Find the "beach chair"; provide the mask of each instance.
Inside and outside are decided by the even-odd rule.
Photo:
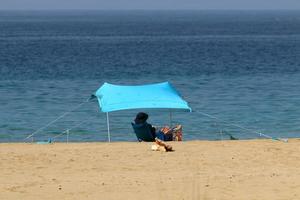
[[[132,126],[135,133],[137,137],[138,141],[152,142],[156,140],[155,139],[151,133],[151,131],[149,127],[146,123],[140,124],[131,123]]]

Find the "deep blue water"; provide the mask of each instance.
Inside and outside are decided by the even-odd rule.
[[[190,104],[194,112],[173,112],[174,123],[183,123],[185,139],[228,139],[228,133],[240,139],[255,138],[259,136],[250,132],[204,116],[200,112],[207,113],[226,121],[276,137],[300,137],[300,12],[296,11],[71,11],[0,11],[0,142],[21,141],[28,135],[84,101],[104,82],[126,85],[143,84],[170,81]],[[84,122],[70,131],[70,141],[107,141],[105,114],[98,112],[98,102],[90,102],[46,129],[36,134],[34,140],[43,140],[51,138],[85,120]],[[113,141],[135,141],[135,136],[129,124],[139,110],[128,111],[114,112],[110,114]],[[150,115],[149,121],[156,125],[169,124],[169,112],[164,110],[146,110]],[[65,141],[66,135],[55,139]]]

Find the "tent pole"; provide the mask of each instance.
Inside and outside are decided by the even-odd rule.
[[[170,108],[169,112],[170,110],[169,114],[170,124],[170,128],[172,128],[172,112]]]
[[[110,131],[109,118],[108,112],[106,112],[107,122],[107,126],[108,138],[108,142],[111,142],[110,135]]]

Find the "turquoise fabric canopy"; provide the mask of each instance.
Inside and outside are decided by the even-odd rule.
[[[95,95],[98,99],[99,104],[102,112],[110,112],[114,111],[130,109],[153,108],[183,109],[186,110],[191,111],[191,109],[186,101],[182,99],[177,91],[173,88],[171,84],[167,82],[162,83],[145,85],[133,86],[124,86],[116,85],[105,83],[96,91]]]

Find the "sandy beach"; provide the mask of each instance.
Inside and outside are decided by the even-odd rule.
[[[227,200],[256,199],[285,200],[300,199],[300,140],[294,139],[286,143],[269,140],[227,141],[203,141],[171,142],[175,152],[155,152],[150,150],[151,143],[118,142],[114,143],[57,143],[44,145],[17,143],[0,143],[0,200],[19,199],[73,199],[155,199],[216,199]]]

